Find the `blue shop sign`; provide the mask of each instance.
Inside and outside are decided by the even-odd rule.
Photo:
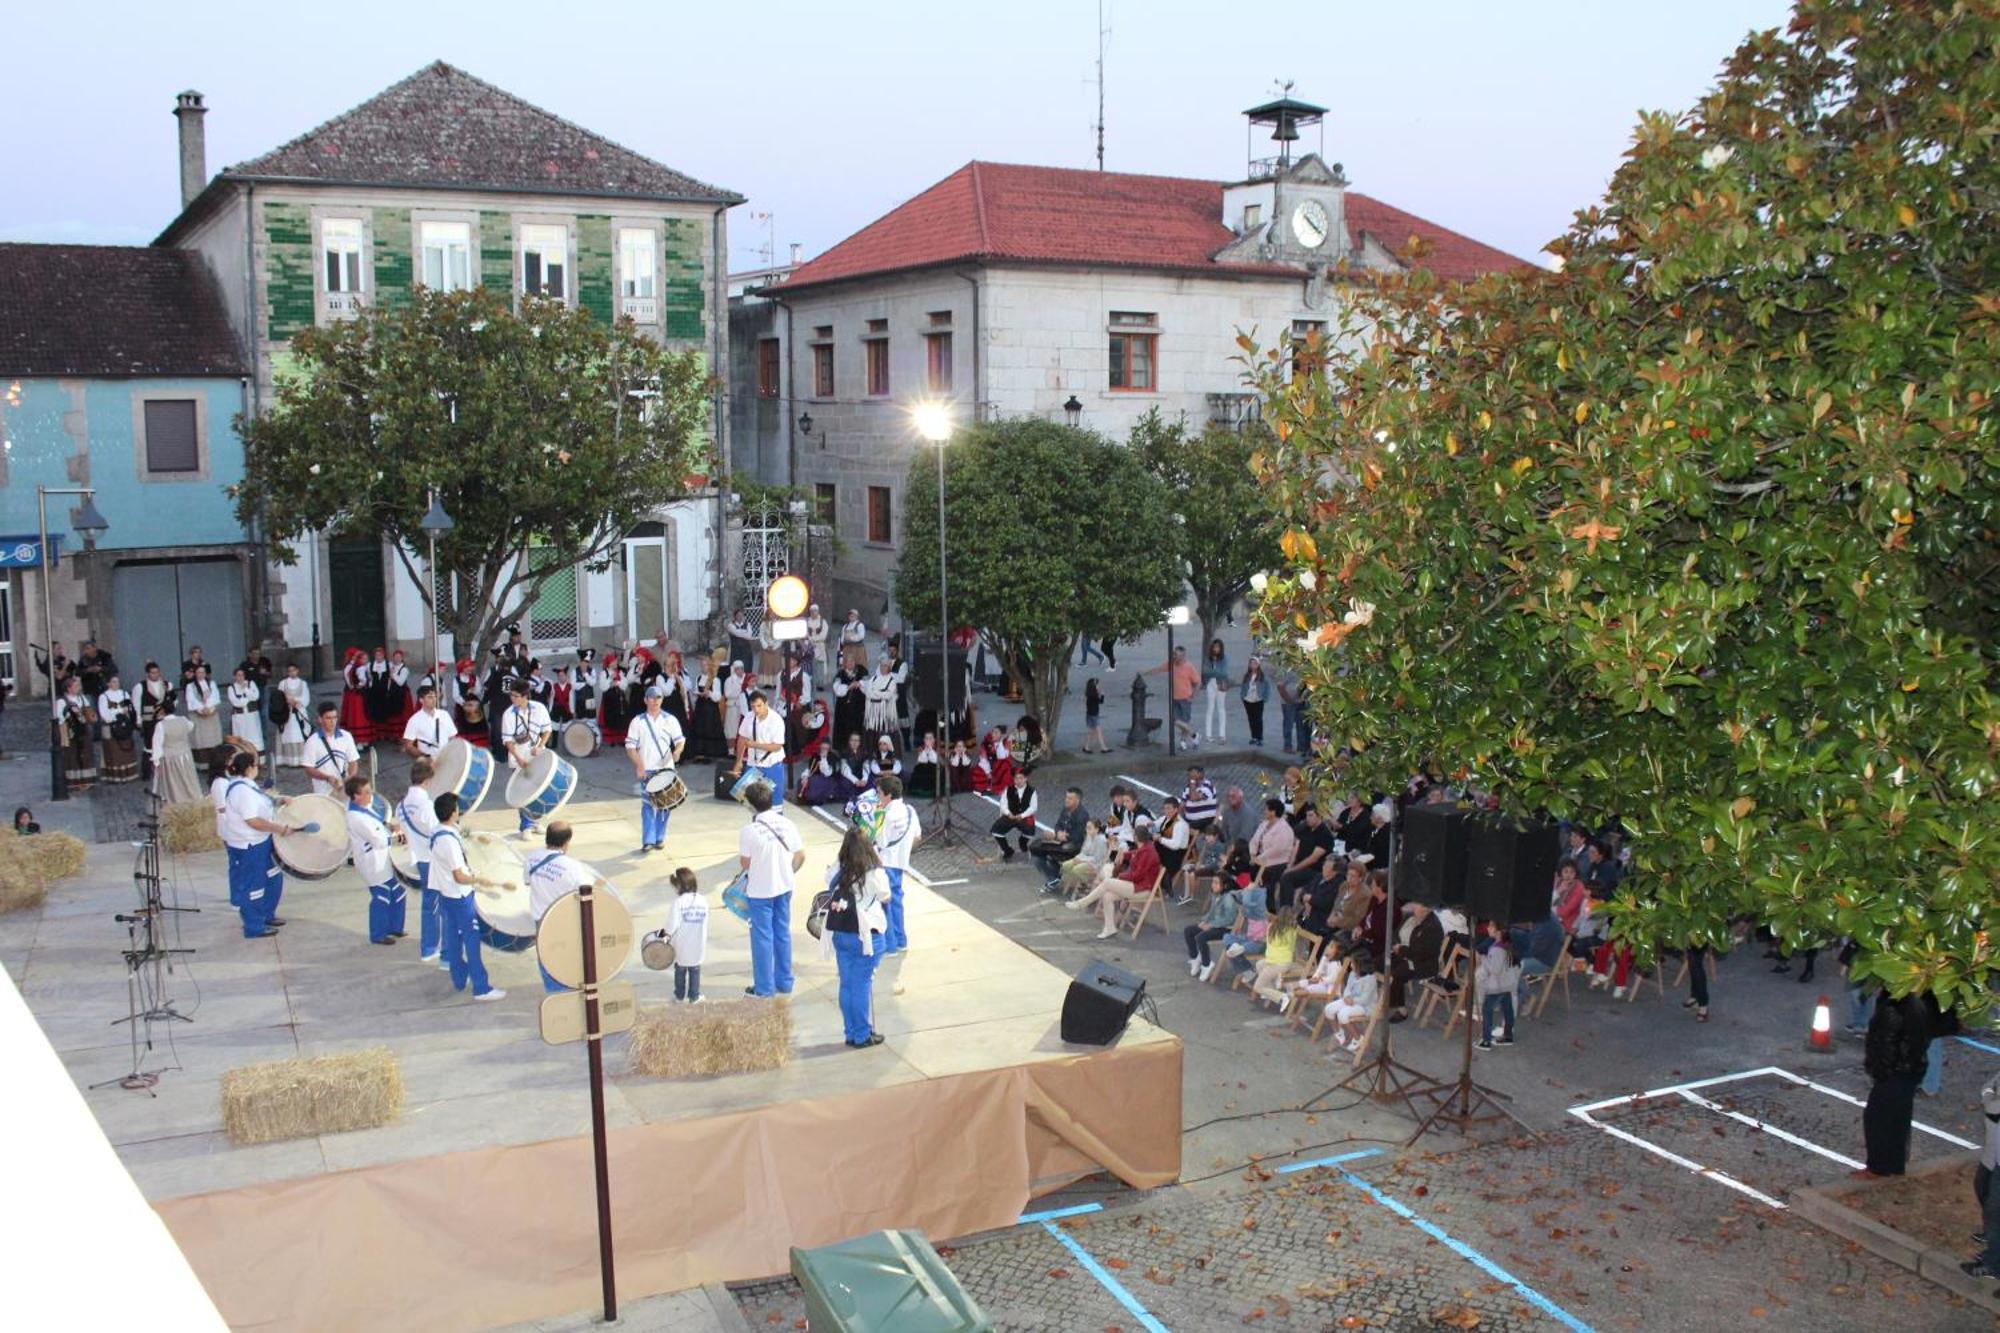
[[[40,567],[43,562],[38,534],[27,534],[14,536],[0,536],[0,569]],[[59,564],[61,551],[61,534],[51,534],[50,540],[53,559],[51,563]]]

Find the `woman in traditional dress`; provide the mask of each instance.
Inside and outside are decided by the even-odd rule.
[[[284,677],[275,683],[273,688],[284,704],[284,717],[277,729],[275,748],[275,761],[278,766],[303,767],[306,761],[305,748],[313,724],[310,719],[310,686],[300,677],[298,665],[287,664]]]
[[[572,715],[577,718],[596,720],[598,695],[594,650],[588,647],[579,647],[578,660],[573,672]]]
[[[823,706],[812,705],[821,719],[821,726],[810,757],[805,764],[805,775],[799,797],[800,803],[813,806],[828,805],[843,805],[855,795],[854,786],[843,776],[843,766],[827,736]]]
[[[476,661],[470,657],[462,657],[454,665],[453,681],[456,695],[453,719],[458,735],[472,745],[487,749],[489,742],[489,726],[480,692]]]
[[[864,676],[862,670],[844,664],[832,681],[831,690],[834,697],[833,714],[833,727],[836,738],[865,730],[866,699],[862,686]]]
[[[600,699],[598,720],[602,744],[613,748],[622,747],[632,715],[627,687],[626,671],[615,651],[607,650],[603,655],[603,664],[598,674],[597,686]]]
[[[885,653],[874,673],[867,678],[862,687],[865,704],[865,729],[870,738],[896,731],[898,722],[897,709],[897,683],[889,656]]]
[[[691,715],[689,753],[692,758],[719,760],[726,758],[730,752],[729,738],[724,729],[721,711],[721,681],[716,672],[716,664],[712,655],[697,658],[695,676],[689,700]]]
[[[576,689],[570,666],[564,665],[555,666],[550,699],[548,704],[551,720],[557,727],[576,719],[575,702]]]
[[[386,738],[400,739],[410,716],[416,711],[410,680],[410,675],[404,651],[400,649],[391,654],[389,663],[387,695],[391,711],[386,730],[381,734]]]
[[[138,740],[140,735],[137,708],[132,696],[123,688],[121,678],[115,673],[108,677],[105,687],[97,697],[97,710],[102,733],[101,778],[108,783],[134,782],[139,776]]]
[[[832,674],[832,661],[828,650],[831,626],[824,617],[818,603],[811,603],[806,618],[806,636],[802,643],[807,669],[824,678]]]
[[[153,772],[151,791],[162,804],[177,804],[202,800],[204,793],[193,758],[192,739],[195,727],[189,719],[170,710],[161,714],[151,732],[150,758]]]
[[[261,692],[246,670],[239,666],[234,672],[227,693],[231,735],[243,741],[261,757],[264,747],[263,721],[260,708]]]
[[[394,693],[389,659],[384,648],[378,644],[368,664],[363,689],[363,707],[371,730],[366,740],[356,737],[359,745],[383,739],[399,741],[401,734],[399,711]]]
[[[690,710],[685,665],[681,652],[676,648],[665,652],[660,680],[663,691],[663,709],[679,723],[684,736],[692,736],[692,715]]]
[[[851,609],[839,632],[841,660],[843,664],[865,674],[867,670],[866,628],[857,609]]]
[[[885,733],[877,738],[877,754],[869,761],[870,785],[878,785],[881,777],[890,776],[903,777],[904,767],[896,749],[894,737]]]
[[[642,646],[632,651],[626,687],[628,716],[634,720],[646,711],[645,702],[646,694],[660,674],[660,669],[651,652]]]
[[[70,787],[80,789],[89,787],[96,779],[93,738],[97,716],[83,692],[80,678],[72,675],[64,682],[64,691],[53,703],[53,717],[60,727],[65,778]]]
[[[997,795],[1007,790],[1011,784],[1014,768],[1013,758],[1005,736],[999,727],[994,727],[988,731],[982,740],[971,773],[972,789],[983,794]]]
[[[850,733],[839,757],[837,773],[849,788],[848,795],[849,799],[873,787],[873,779],[869,769],[870,758],[865,749],[862,736],[858,733]]]
[[[973,774],[976,762],[970,746],[962,739],[957,739],[951,746],[948,762],[948,775],[952,794],[962,794],[973,790]]]
[[[156,661],[148,661],[145,665],[144,676],[136,693],[141,740],[151,736],[159,721],[174,710],[176,694],[174,682],[168,679]],[[150,754],[142,752],[142,776],[150,778]]]
[[[1017,767],[1031,770],[1045,756],[1045,737],[1038,720],[1032,715],[1023,715],[1017,723],[1010,737],[1010,744]]]
[[[925,730],[911,766],[906,787],[908,795],[913,798],[933,799],[940,794],[942,779],[942,760],[934,732]]]
[[[192,682],[184,692],[183,705],[193,726],[191,743],[197,764],[204,765],[212,762],[212,752],[223,743],[222,694],[212,679],[210,663],[204,661],[194,663]]]
[[[343,687],[339,716],[340,726],[347,730],[358,745],[366,745],[374,739],[375,731],[366,706],[366,692],[369,681],[368,658],[359,648],[350,647],[346,652],[342,671]]]

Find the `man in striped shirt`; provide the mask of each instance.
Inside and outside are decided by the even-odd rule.
[[[1188,825],[1196,832],[1204,831],[1217,816],[1217,794],[1213,783],[1206,779],[1204,771],[1198,764],[1187,769],[1187,783],[1181,798],[1183,816]]]

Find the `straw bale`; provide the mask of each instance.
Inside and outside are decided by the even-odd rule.
[[[216,821],[214,807],[204,800],[166,805],[160,810],[160,835],[163,848],[171,854],[189,854],[219,850],[222,844],[215,827]]]
[[[26,845],[29,839],[6,832],[0,832],[0,915],[39,906],[45,899],[48,887],[48,878],[41,865],[39,857]]]
[[[221,1081],[221,1113],[226,1132],[234,1144],[253,1144],[368,1128],[390,1123],[398,1118],[404,1097],[398,1064],[389,1049],[381,1047],[361,1051],[245,1066],[227,1071]]]
[[[792,1056],[792,1024],[789,1002],[781,997],[641,1007],[631,1033],[630,1068],[634,1073],[665,1078],[696,1077],[777,1069],[788,1063]]]
[[[68,878],[80,874],[84,867],[86,850],[84,842],[73,835],[62,832],[47,832],[28,836],[23,840],[38,864],[45,878],[51,881]]]

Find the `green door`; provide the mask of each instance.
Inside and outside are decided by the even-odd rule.
[[[330,541],[328,564],[331,605],[332,638],[337,670],[340,654],[351,646],[366,652],[386,643],[383,550],[379,540],[372,538],[341,538]]]

